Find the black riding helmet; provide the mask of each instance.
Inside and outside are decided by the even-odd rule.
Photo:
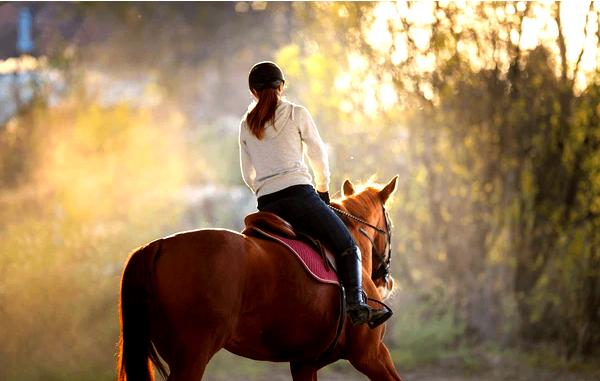
[[[277,88],[281,83],[285,83],[285,79],[282,71],[276,63],[269,61],[262,61],[254,65],[250,71],[248,80],[250,90],[260,91],[266,88]]]

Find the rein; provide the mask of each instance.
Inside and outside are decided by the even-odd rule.
[[[352,214],[345,211],[329,205],[329,206],[334,212],[359,222],[373,229],[377,232],[386,236],[386,247],[383,254],[379,252],[375,245],[374,238],[370,237],[364,228],[359,228],[359,232],[364,235],[372,243],[372,254],[379,260],[380,264],[378,268],[374,270],[371,276],[371,280],[384,279],[387,284],[390,275],[389,271],[391,264],[391,244],[390,221],[389,216],[384,206],[382,206],[384,214],[385,230],[366,221]]]
[[[364,220],[347,212],[337,208],[330,205],[329,206],[331,209],[339,214],[343,215],[346,217],[350,218],[370,227],[383,234],[389,234],[388,232],[376,226],[371,224]]]

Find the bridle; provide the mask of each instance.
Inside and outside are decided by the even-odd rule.
[[[373,229],[377,232],[386,236],[386,245],[382,255],[377,249],[374,241],[363,227],[358,228],[361,234],[365,235],[372,245],[372,257],[376,257],[380,263],[376,270],[372,271],[371,278],[374,281],[380,279],[384,279],[386,287],[388,285],[390,274],[391,254],[391,222],[388,214],[383,204],[382,206],[385,219],[385,229],[382,229],[352,214],[329,205],[332,210],[340,215],[354,220]],[[344,286],[340,284],[342,297],[341,298],[340,312],[336,336],[326,351],[318,357],[319,360],[328,357],[333,351],[337,344],[342,331],[346,308]],[[365,295],[367,300],[380,305],[391,314],[392,309],[383,302]]]
[[[384,216],[385,228],[384,230],[352,214],[329,205],[330,208],[337,213],[361,223],[375,230],[375,232],[385,235],[386,239],[386,246],[383,251],[383,253],[378,250],[375,244],[374,238],[371,237],[363,227],[359,227],[359,232],[365,236],[372,244],[372,256],[378,259],[379,263],[378,268],[373,271],[370,278],[374,281],[383,278],[387,286],[390,275],[390,270],[392,254],[391,235],[391,223],[389,215],[383,204],[382,207]]]

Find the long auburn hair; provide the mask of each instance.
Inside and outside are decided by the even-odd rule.
[[[252,110],[248,112],[246,119],[247,123],[252,134],[259,139],[262,139],[264,132],[264,128],[265,124],[274,119],[278,98],[278,88],[266,88],[259,91],[257,91],[258,101]]]

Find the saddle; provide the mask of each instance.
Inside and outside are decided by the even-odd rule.
[[[336,265],[335,256],[331,251],[317,240],[310,236],[294,229],[290,223],[273,213],[267,212],[257,212],[247,215],[244,220],[245,228],[242,232],[242,234],[249,236],[277,241],[288,247],[302,262],[309,272],[319,280],[334,280],[337,284]],[[320,259],[320,263],[315,263],[315,253]]]

